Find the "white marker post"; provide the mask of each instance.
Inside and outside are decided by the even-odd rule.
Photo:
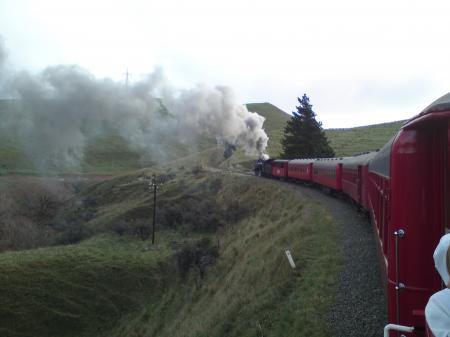
[[[294,262],[293,258],[289,250],[285,250],[285,253],[292,269],[295,269],[296,267],[295,263]]]

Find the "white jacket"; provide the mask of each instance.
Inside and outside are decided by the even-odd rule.
[[[450,289],[446,288],[438,292],[431,296],[425,309],[425,314],[428,325],[433,333],[435,337],[450,337]]]
[[[450,289],[446,288],[431,296],[425,309],[425,315],[428,325],[435,337],[450,337]],[[450,280],[450,276],[447,269],[447,262],[446,260],[447,252],[450,246],[450,234],[446,234],[441,239],[433,255],[435,266],[441,277],[445,285],[448,285]]]

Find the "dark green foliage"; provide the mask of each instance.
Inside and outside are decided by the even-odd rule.
[[[191,171],[193,174],[197,175],[203,172],[203,168],[199,165],[197,165],[193,167]]]
[[[144,241],[150,238],[151,228],[151,220],[143,218],[137,219],[131,219],[127,221],[124,220],[120,220],[115,223],[112,228],[112,231],[121,236],[125,235],[137,237],[143,241]]]
[[[157,222],[159,227],[166,228],[181,228],[188,232],[214,232],[224,224],[225,213],[215,201],[199,198],[192,196],[184,196],[162,206],[157,213]]]
[[[207,268],[214,264],[219,255],[218,248],[217,246],[213,246],[209,238],[205,238],[195,243],[185,243],[181,249],[181,250],[177,252],[175,256],[177,261],[178,270],[181,278],[184,279],[186,278],[191,268],[195,266],[198,270],[200,278],[203,279]]]
[[[88,238],[92,236],[93,232],[88,228],[83,225],[79,224],[75,224],[67,228],[55,237],[53,244],[56,245],[62,245],[75,244],[80,242],[83,240]]]
[[[313,111],[308,97],[305,93],[300,100],[298,97],[299,104],[296,111],[293,112],[293,117],[288,121],[284,130],[284,137],[282,140],[282,146],[283,150],[282,157],[287,158],[315,158],[334,157],[334,151],[330,146],[324,131],[322,128],[322,123],[316,120],[316,115]]]
[[[235,200],[233,201],[229,201],[228,205],[226,207],[225,213],[225,217],[226,221],[232,224],[236,223],[244,218],[251,213],[249,207]]]

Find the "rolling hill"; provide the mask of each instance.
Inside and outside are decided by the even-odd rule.
[[[103,174],[115,174],[150,166],[155,163],[147,157],[144,161],[139,154],[128,146],[124,139],[112,131],[107,134],[102,134],[93,142],[87,144],[84,160],[76,172]],[[345,156],[378,149],[382,147],[395,133],[401,127],[402,121],[387,123],[345,129],[331,129],[325,130],[331,145],[337,156]],[[26,156],[21,144],[19,136],[13,130],[0,128],[0,175],[9,173],[22,174],[38,174],[42,172],[34,166],[31,160]],[[270,103],[252,103],[246,105],[249,111],[255,112],[266,118],[264,127],[269,137],[268,147],[267,151],[271,157],[277,157],[281,152],[281,140],[283,136],[284,126],[291,116]],[[215,140],[203,139],[192,147],[185,144],[169,144],[170,154],[166,159],[167,162],[194,155],[208,149],[216,148]],[[231,165],[239,165],[249,168],[254,158],[249,158],[241,151],[237,151],[234,155],[225,162]],[[4,117],[18,109],[16,102],[9,100],[0,100],[0,119]],[[53,173],[60,173],[56,168]],[[46,173],[51,173],[49,169]]]
[[[146,170],[116,177],[88,187],[75,195],[54,221],[49,222],[47,226],[58,228],[65,226],[89,228],[89,236],[80,242],[68,241],[64,244],[31,250],[4,252],[0,254],[0,286],[3,290],[0,294],[0,336],[5,337],[133,337],[156,336],[210,337],[251,336],[308,336],[323,337],[328,335],[325,320],[341,263],[336,243],[337,227],[324,207],[313,199],[277,182],[246,175],[183,166],[170,175],[158,194],[158,226],[155,246],[148,240],[149,228],[148,219],[153,207],[147,183],[138,178],[158,172]],[[291,251],[298,267],[292,270],[283,251],[287,246]],[[69,231],[73,240],[77,232]]]

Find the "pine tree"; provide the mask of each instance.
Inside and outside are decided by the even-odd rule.
[[[322,123],[316,120],[316,115],[313,111],[308,97],[305,93],[300,100],[298,97],[299,105],[296,107],[297,111],[294,111],[292,118],[288,121],[284,130],[284,137],[282,140],[283,158],[315,158],[334,157],[334,151],[330,146],[328,140],[322,127]]]

